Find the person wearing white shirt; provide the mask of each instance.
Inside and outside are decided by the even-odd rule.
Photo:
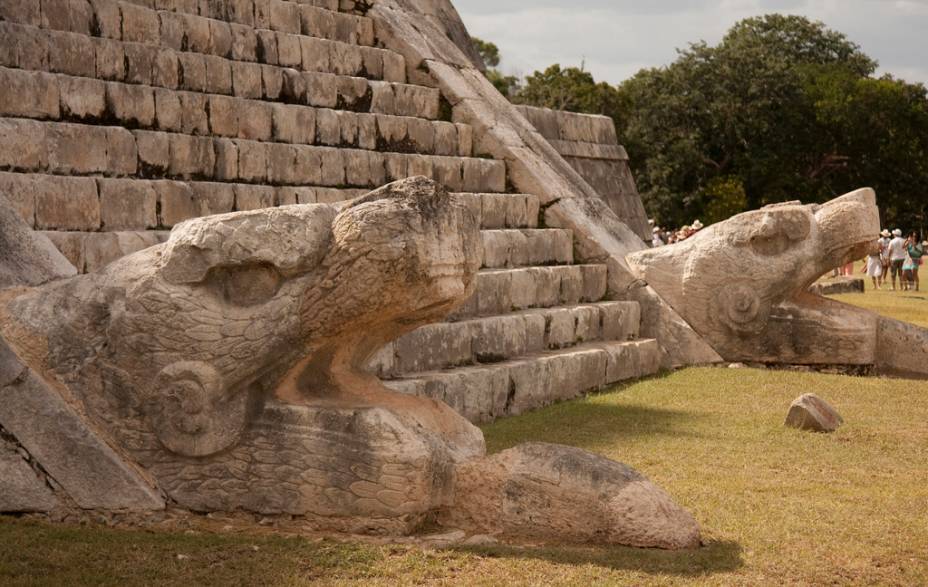
[[[896,292],[896,285],[897,275],[901,281],[903,266],[907,257],[906,242],[902,237],[902,232],[899,228],[893,231],[893,238],[890,242],[889,247],[889,253],[891,270],[892,290]]]
[[[666,245],[661,237],[661,230],[659,227],[655,227],[652,231],[652,247],[656,248]]]
[[[890,273],[889,245],[892,239],[891,231],[885,229],[881,232],[879,240],[882,270],[882,274],[879,280],[881,290],[883,286],[889,279]]]

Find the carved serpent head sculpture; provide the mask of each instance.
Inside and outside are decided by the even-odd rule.
[[[773,363],[873,365],[889,370],[912,371],[911,366],[892,365],[893,354],[878,342],[881,330],[905,326],[879,317],[874,314],[809,293],[808,287],[829,270],[867,255],[879,233],[879,215],[874,190],[862,189],[820,205],[803,205],[796,201],[742,214],[711,226],[682,243],[634,253],[626,258],[635,273],[657,291],[725,360]]]
[[[0,333],[19,358],[57,388],[79,414],[176,506],[195,511],[245,511],[296,516],[319,528],[355,532],[407,533],[434,517],[482,531],[582,540],[597,539],[644,546],[685,547],[699,543],[698,525],[666,495],[628,467],[564,447],[527,447],[487,460],[482,432],[441,402],[392,392],[364,370],[369,358],[387,342],[420,325],[442,319],[473,292],[480,258],[479,220],[431,180],[412,178],[380,189],[340,207],[325,205],[293,206],[201,218],[177,226],[166,243],[123,258],[98,273],[61,280],[40,287],[0,291]],[[561,508],[557,517],[522,506],[523,497]]]

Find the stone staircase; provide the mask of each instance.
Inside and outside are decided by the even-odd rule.
[[[573,263],[573,235],[570,230],[540,228],[537,197],[517,194],[457,194],[481,213],[484,250],[483,268],[478,275],[476,293],[447,322],[425,326],[395,341],[379,354],[373,367],[392,389],[442,400],[473,422],[486,422],[582,395],[625,380],[651,375],[660,369],[662,350],[655,340],[639,340],[640,309],[636,302],[606,301],[607,266]]]
[[[629,378],[650,374],[658,368],[661,350],[654,341],[637,341],[639,313],[636,303],[606,301],[606,266],[574,264],[572,232],[539,225],[539,202],[534,196],[508,193],[506,163],[477,156],[473,128],[452,121],[451,107],[422,71],[407,68],[403,55],[380,46],[364,2],[349,0],[0,0],[0,177],[0,187],[32,227],[46,234],[81,272],[93,271],[124,255],[163,241],[173,225],[197,216],[299,203],[331,203],[346,200],[389,182],[418,174],[436,179],[481,215],[485,254],[475,296],[446,323],[421,328],[384,349],[373,368],[396,389],[443,399],[473,421],[485,421],[574,396]]]

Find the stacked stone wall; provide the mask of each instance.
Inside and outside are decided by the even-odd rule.
[[[638,192],[629,164],[629,157],[623,146],[619,144],[613,120],[605,116],[574,113],[519,105],[518,109],[536,128],[540,133],[555,149],[601,196],[618,216],[644,240],[650,241],[650,232],[647,215]]]
[[[437,89],[408,83],[404,56],[378,46],[372,20],[364,16],[364,3],[327,1],[241,0],[47,0],[37,1],[4,0],[0,5],[0,187],[31,227],[45,232],[81,271],[92,271],[114,259],[163,240],[170,228],[186,219],[211,214],[291,204],[339,202],[391,181],[424,174],[459,192],[503,192],[506,184],[504,163],[474,157],[473,133],[469,125],[453,123]]]

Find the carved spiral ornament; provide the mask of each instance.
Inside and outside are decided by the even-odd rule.
[[[246,426],[248,402],[248,393],[229,394],[220,375],[212,366],[202,362],[178,362],[167,366],[157,375],[149,405],[149,414],[154,431],[163,445],[171,451],[185,456],[202,457],[217,453],[235,444]]]
[[[769,313],[768,304],[764,301],[755,288],[748,284],[741,283],[722,288],[714,296],[711,310],[714,321],[738,333],[758,333],[765,327]]]

